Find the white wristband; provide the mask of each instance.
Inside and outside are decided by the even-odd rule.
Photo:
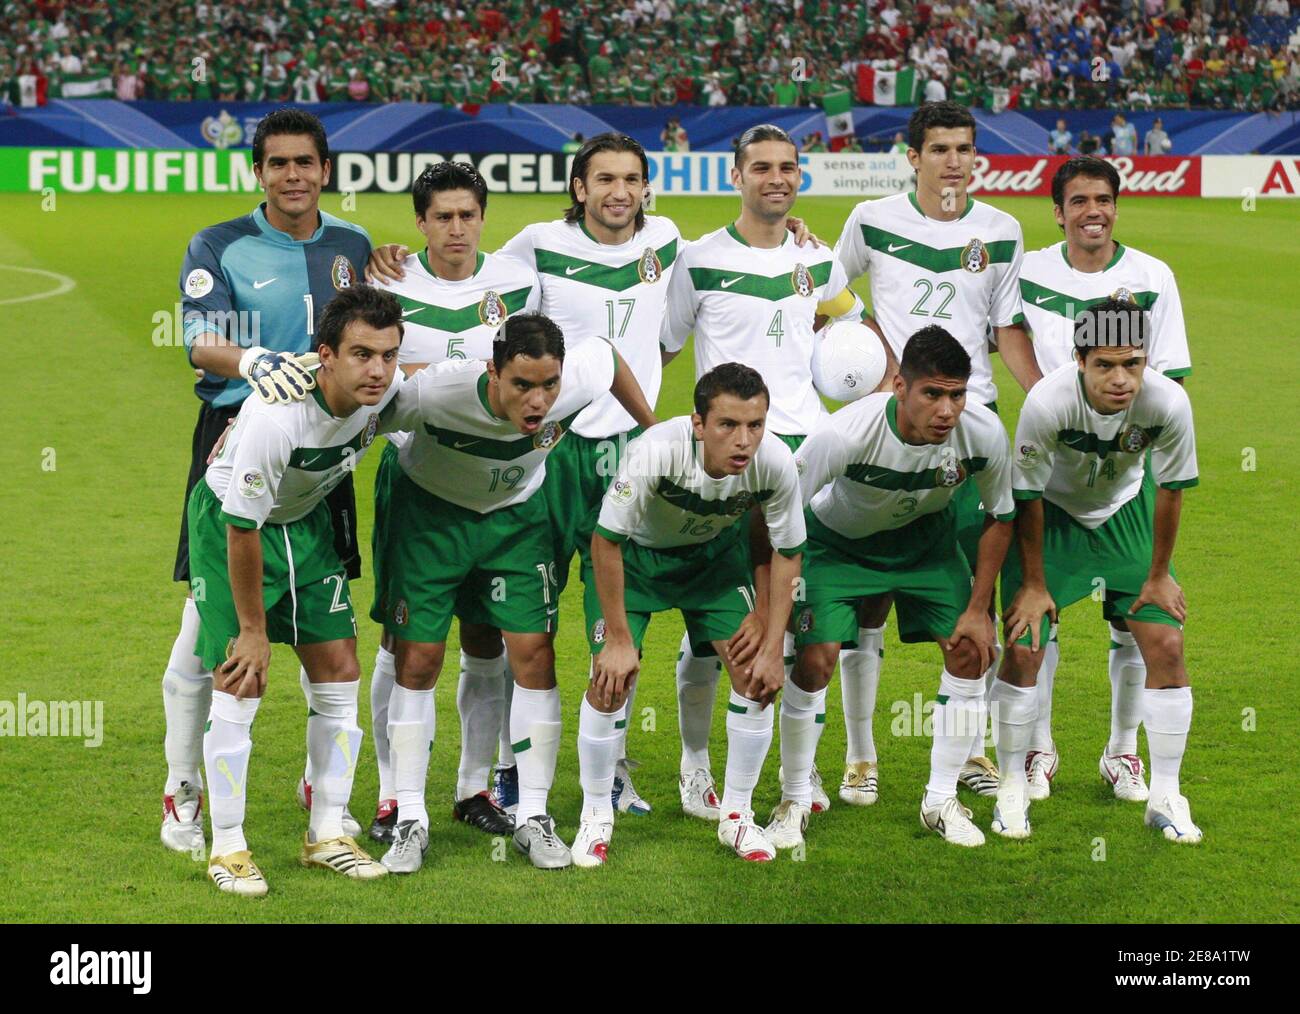
[[[265,347],[255,346],[249,348],[242,353],[239,363],[238,370],[241,377],[248,381],[253,362],[258,358],[270,353]]]

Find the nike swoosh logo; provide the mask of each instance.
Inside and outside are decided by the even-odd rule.
[[[322,454],[318,454],[304,460],[299,467],[304,469],[309,467],[319,461],[323,456]]]
[[[907,248],[914,244],[910,244],[895,245],[891,243],[887,247],[887,252],[893,253]]]
[[[453,449],[462,449],[473,445],[479,442],[478,440],[472,440],[468,441],[457,441],[453,443]]]
[[[566,267],[565,272],[566,276],[571,276],[587,269],[590,265],[583,265],[578,267]]]
[[[270,284],[278,279],[278,276],[264,281],[254,281],[253,286],[254,290],[259,290],[265,286]]]
[[[742,280],[743,276],[728,280],[725,279],[720,281],[720,285],[722,289],[728,289],[733,285]]]
[[[1049,295],[1047,296],[1041,296],[1035,298],[1035,303],[1040,305],[1045,302],[1052,299],[1057,297],[1054,295]]]
[[[403,310],[402,315],[403,318],[407,317],[420,311],[421,307],[415,307],[407,310]]]

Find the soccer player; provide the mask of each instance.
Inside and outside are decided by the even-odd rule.
[[[364,229],[318,210],[320,190],[329,182],[331,168],[325,132],[318,118],[300,110],[279,109],[260,120],[253,141],[254,171],[267,199],[249,214],[202,230],[190,241],[180,274],[185,341],[191,364],[202,373],[194,389],[201,405],[193,436],[186,497],[205,473],[209,454],[249,393],[251,380],[263,400],[303,398],[314,381],[293,356],[314,352],[319,319],[330,298],[354,285],[371,249]],[[204,726],[212,696],[212,674],[195,656],[200,614],[188,597],[163,680],[168,774],[164,789],[161,839],[168,848],[188,852],[203,847],[201,758]],[[351,579],[360,575],[353,486],[350,472],[333,487],[327,500],[339,554]],[[189,582],[188,530],[184,509],[173,579]],[[361,830],[345,810],[345,824],[354,835]],[[305,690],[308,676],[299,674]]]
[[[491,359],[494,334],[511,314],[538,309],[541,285],[529,265],[503,254],[484,254],[478,249],[487,206],[487,184],[473,166],[462,162],[440,162],[424,170],[411,187],[417,226],[426,239],[425,248],[403,259],[404,278],[389,285],[401,303],[406,331],[399,358],[402,364]],[[513,833],[513,822],[486,788],[494,749],[503,730],[508,741],[507,700],[512,686],[499,630],[460,615],[460,671],[456,697],[461,726],[461,753],[453,817],[494,835]],[[370,837],[391,844],[398,813],[387,733],[389,700],[393,690],[395,668],[391,638],[385,637],[376,655],[370,691],[372,721],[379,771],[379,802]],[[387,555],[387,505],[398,470],[398,450],[412,439],[428,439],[424,434],[390,434],[376,475],[373,565],[381,568]],[[376,570],[376,596],[384,587],[384,575]],[[377,597],[374,613],[382,617],[386,610]]]
[[[1035,683],[1046,642],[1047,615],[1091,595],[1101,580],[1108,614],[1123,618],[1137,645],[1146,675],[1139,705],[1151,755],[1151,783],[1144,821],[1171,841],[1194,844],[1202,840],[1178,781],[1194,706],[1182,646],[1187,603],[1171,569],[1182,505],[1182,491],[1198,483],[1193,422],[1189,398],[1178,384],[1148,366],[1146,353],[1152,317],[1131,300],[1108,298],[1080,312],[1075,328],[1075,363],[1062,364],[1031,389],[1018,420],[1015,442],[1015,497],[1018,502],[1017,547],[1008,556],[1001,581],[1009,645],[1016,638],[993,692],[1004,776],[994,813],[993,830],[1016,839],[1030,834],[1025,762],[1039,704]],[[1144,463],[1148,449],[1157,489],[1153,513],[1143,501]]]
[[[292,644],[309,679],[308,746],[315,776],[313,805],[300,859],[304,865],[323,867],[354,879],[372,879],[388,873],[347,834],[341,821],[351,790],[362,734],[357,724],[359,680],[354,617],[344,563],[337,550],[326,497],[351,472],[372,443],[401,385],[394,372],[402,331],[400,307],[394,298],[368,286],[346,289],[323,310],[318,329],[320,364],[310,398],[275,405],[247,399],[220,451],[194,489],[187,506],[191,585],[200,621],[196,648],[203,666],[217,675],[202,748],[209,789],[213,839],[207,874],[221,890],[245,896],[264,896],[268,884],[250,854],[243,829],[251,747],[250,730],[266,687],[272,642]]]
[[[770,402],[762,376],[749,366],[726,362],[710,370],[695,384],[693,416],[680,416],[651,428],[630,444],[618,475],[604,497],[592,541],[590,572],[584,575],[584,604],[593,662],[591,682],[582,705],[578,748],[584,803],[572,857],[578,866],[599,866],[606,861],[615,819],[609,796],[617,758],[616,729],[625,699],[637,677],[641,646],[652,613],[680,608],[695,652],[724,659],[733,686],[727,712],[728,756],[718,840],[748,861],[771,861],[776,852],[753,817],[752,795],[774,732],[771,703],[784,682],[783,634],[790,615],[805,539],[798,478],[790,449],[765,427]],[[754,508],[762,513],[773,554],[756,577],[747,550],[747,520]]]
[[[453,612],[502,631],[516,682],[511,711],[511,737],[519,768],[519,795],[514,843],[539,869],[569,866],[570,852],[558,836],[546,808],[559,747],[560,709],[551,636],[558,607],[551,527],[543,487],[549,457],[587,407],[609,391],[640,426],[656,422],[631,369],[604,339],[579,340],[568,352],[561,330],[544,314],[509,315],[494,338],[492,360],[449,360],[413,374],[394,414],[395,427],[414,434],[400,449],[387,507],[383,588],[376,593],[384,612],[371,612],[395,643],[396,678],[388,707],[389,741],[398,814],[393,843],[381,862],[394,873],[417,872],[429,845],[425,782],[434,732],[434,693]]]
[[[983,845],[984,837],[956,796],[958,777],[970,753],[972,738],[982,738],[986,720],[984,674],[990,666],[996,640],[989,610],[995,578],[1010,543],[1014,510],[1007,436],[996,415],[982,404],[966,402],[972,359],[959,341],[940,325],[923,326],[906,342],[892,394],[875,393],[841,409],[797,451],[809,538],[804,575],[807,601],[795,609],[797,655],[793,676],[785,691],[808,718],[797,736],[782,735],[783,797],[767,830],[777,847],[799,846],[811,807],[806,787],[821,726],[811,717],[824,713],[824,697],[843,642],[856,636],[858,603],[865,596],[893,595],[902,642],[938,641],[944,660],[933,724],[930,777],[920,807],[921,823],[951,843],[967,846]],[[958,541],[958,489],[967,480],[975,482],[986,516],[973,574]]]
[[[1181,384],[1191,372],[1191,362],[1179,292],[1172,271],[1164,262],[1113,239],[1121,177],[1113,165],[1093,156],[1077,156],[1060,165],[1052,180],[1054,216],[1064,235],[1063,241],[1026,254],[1021,267],[1020,290],[1038,367],[1044,375],[1074,360],[1074,329],[1076,315],[1107,298],[1131,299],[1148,314],[1147,366]],[[1119,799],[1145,802],[1149,797],[1137,741],[1146,673],[1140,650],[1122,616],[1107,614],[1110,625],[1109,675],[1112,689],[1111,734],[1098,766]],[[1051,733],[1052,695],[1060,648],[1053,630],[1038,678],[1039,710],[1027,759],[1029,799],[1046,799],[1060,759]],[[1148,513],[1154,509],[1155,493],[1149,474],[1141,487],[1142,506]]]
[[[828,415],[811,381],[815,321],[832,313],[855,318],[862,308],[847,290],[847,281],[830,248],[800,245],[790,233],[788,220],[800,184],[798,149],[781,128],[765,124],[746,130],[737,146],[730,182],[741,194],[741,215],[732,223],[684,246],[670,287],[667,311],[660,337],[665,364],[680,352],[692,330],[697,378],[726,362],[746,362],[761,374],[771,398],[766,429],[793,451]],[[679,785],[684,812],[708,820],[719,820],[719,805],[709,763],[708,738],[719,668],[713,658],[698,658],[688,633],[683,638],[676,672],[682,742]],[[830,803],[822,792],[819,809]]]
[[[861,202],[848,217],[836,247],[836,257],[850,280],[869,273],[874,320],[899,358],[910,335],[928,322],[941,326],[960,342],[970,359],[969,398],[997,412],[989,342],[993,341],[1022,388],[1039,379],[1023,322],[1017,281],[1023,250],[1022,230],[1014,217],[968,195],[976,148],[976,123],[968,108],[947,101],[920,105],[909,120],[907,158],[916,172],[916,188],[904,194]],[[863,601],[854,648],[841,652],[841,684],[848,744],[840,798],[853,805],[872,805],[879,797],[879,765],[872,727],[890,599],[884,596]],[[985,515],[976,485],[968,482],[956,493],[960,545],[971,563],[977,556]],[[961,783],[984,796],[996,792],[998,769],[984,756],[982,735],[972,743],[972,753],[961,773]]]

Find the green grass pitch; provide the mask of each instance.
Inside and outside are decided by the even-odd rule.
[[[0,700],[102,700],[106,732],[98,749],[71,738],[0,739],[0,805],[7,846],[0,851],[2,921],[610,921],[1293,921],[1300,915],[1299,828],[1287,781],[1297,757],[1295,723],[1283,714],[1298,699],[1295,508],[1300,468],[1295,267],[1300,261],[1300,220],[1296,203],[1123,199],[1116,237],[1169,261],[1180,284],[1196,372],[1187,383],[1196,414],[1201,486],[1187,494],[1176,561],[1190,606],[1186,651],[1197,703],[1182,782],[1207,839],[1200,848],[1176,848],[1142,826],[1142,806],[1116,802],[1095,769],[1109,729],[1105,630],[1091,602],[1064,613],[1054,719],[1062,761],[1052,799],[1034,806],[1034,838],[963,851],[921,830],[916,811],[928,767],[929,738],[891,733],[893,704],[933,698],[940,662],[935,648],[898,645],[892,621],[875,727],[882,760],[882,801],[865,811],[839,803],[811,823],[805,861],[748,866],[722,850],[709,826],[682,816],[675,793],[678,751],[673,666],[681,625],[673,614],[656,620],[648,638],[629,752],[644,763],[636,785],[655,806],[652,816],[620,818],[607,869],[545,873],[449,817],[459,740],[454,671],[443,675],[428,790],[433,818],[431,851],[421,874],[362,886],[296,865],[305,821],[292,796],[304,757],[304,706],[290,649],[276,647],[267,701],[256,722],[246,832],[273,890],[261,903],[218,894],[200,864],[159,845],[159,798],[165,772],[160,682],[185,593],[169,581],[196,405],[182,349],[155,345],[153,314],[174,307],[181,254],[196,229],[249,211],[250,197],[61,196],[45,211],[39,195],[0,196],[0,318],[8,367],[0,458],[4,577],[0,585]],[[570,839],[579,813],[575,717],[587,670],[577,581],[564,597],[557,653],[566,727],[551,808]],[[418,240],[407,197],[361,195],[352,213],[377,242]],[[558,216],[555,197],[491,197],[483,246],[492,251],[525,223]],[[735,199],[675,199],[658,204],[692,239],[734,218]],[[995,200],[1021,220],[1029,250],[1059,238],[1047,199]],[[833,797],[845,748],[837,681],[818,760]],[[853,201],[810,197],[796,207],[819,235],[833,242]],[[664,418],[690,410],[691,355],[669,367],[658,408]],[[351,808],[366,823],[375,801],[376,776],[368,735]],[[776,741],[754,801],[762,818],[778,800]],[[55,279],[11,269],[34,268],[69,276],[77,287],[53,298],[14,301],[55,287]],[[1022,393],[998,363],[1003,418],[1014,421]],[[364,534],[369,532],[373,453],[357,476]],[[378,631],[363,617],[358,651],[367,680]],[[725,706],[715,708],[713,768],[723,774]],[[368,565],[352,594],[362,613],[371,595]],[[981,826],[987,828],[993,801],[968,799]],[[339,214],[339,195],[326,195],[324,208]]]

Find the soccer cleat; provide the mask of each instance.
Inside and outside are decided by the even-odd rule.
[[[716,823],[719,818],[720,802],[716,792],[715,783],[708,769],[698,768],[689,777],[683,773],[679,777],[679,788],[683,811],[688,815]]]
[[[163,816],[160,831],[161,840],[166,847],[174,851],[192,853],[201,853],[205,846],[205,840],[201,815],[203,799],[201,790],[184,780],[174,794],[163,796]]]
[[[1176,793],[1172,795],[1167,795],[1157,802],[1149,800],[1144,819],[1146,826],[1160,829],[1166,839],[1181,844],[1199,844],[1203,836],[1201,829],[1192,822],[1188,800],[1183,795]]]
[[[839,792],[841,800],[851,805],[866,806],[876,803],[879,799],[878,784],[878,764],[872,760],[847,764]]]
[[[391,845],[380,861],[384,868],[393,874],[406,874],[415,873],[420,869],[429,844],[428,830],[415,820],[407,820],[399,823],[394,830]]]
[[[208,877],[223,891],[246,897],[262,897],[268,893],[268,885],[262,873],[252,859],[250,851],[245,849],[222,856],[213,856],[208,861]]]
[[[527,856],[535,867],[542,869],[556,869],[571,866],[573,859],[570,850],[556,834],[553,819],[548,815],[529,817],[525,823],[514,832],[513,838],[516,848]]]
[[[769,824],[765,829],[766,837],[776,849],[791,849],[804,845],[803,833],[807,828],[811,811],[808,806],[793,800],[784,799],[772,811]]]
[[[1030,751],[1026,756],[1026,773],[1028,784],[1028,797],[1031,801],[1050,798],[1050,784],[1059,767],[1059,756],[1055,749],[1044,751]]]
[[[822,779],[815,763],[810,772],[810,780],[812,788],[812,794],[811,813],[823,813],[830,808],[830,800],[823,787]],[[784,783],[783,767],[779,767],[778,772],[778,781],[783,787]]]
[[[368,880],[379,878],[388,874],[388,869],[375,860],[361,848],[351,836],[345,835],[312,843],[307,832],[304,836],[303,846],[300,856],[300,864],[307,867],[319,867],[337,872],[351,879]]]
[[[510,835],[515,831],[514,819],[499,806],[490,791],[484,790],[472,796],[458,801],[454,805],[452,814],[455,819],[492,835]]]
[[[763,829],[754,822],[753,811],[732,812],[721,818],[718,827],[718,838],[721,844],[731,849],[742,859],[752,862],[766,862],[774,860],[776,856],[776,850]]]
[[[972,821],[972,811],[960,804],[955,796],[947,799],[937,806],[926,807],[924,794],[920,810],[920,818],[922,826],[937,833],[947,842],[966,847],[975,847],[983,845],[985,841],[984,835]]]
[[[604,821],[595,816],[584,813],[580,823],[580,827],[572,847],[571,854],[574,865],[584,868],[591,868],[603,866],[607,860],[609,844],[612,837],[613,825],[612,821]]]
[[[651,812],[651,805],[638,794],[632,783],[630,772],[640,766],[638,762],[624,758],[618,762],[611,794],[611,801],[615,811],[636,815],[643,815]]]
[[[959,774],[959,783],[979,795],[987,797],[996,795],[1000,784],[1000,774],[995,764],[982,755],[967,759]]]
[[[1028,799],[1021,790],[1003,786],[998,791],[993,811],[992,830],[1001,836],[1012,839],[1025,839],[1030,836],[1031,828],[1028,818]]]
[[[398,806],[395,799],[388,799],[379,801],[374,819],[368,831],[369,837],[374,841],[391,844],[393,842],[398,815]]]
[[[499,806],[507,813],[514,817],[518,806],[518,770],[516,765],[494,767],[492,774],[493,780],[492,792]]]
[[[1099,766],[1102,777],[1111,784],[1116,798],[1126,801],[1145,802],[1149,797],[1149,791],[1144,778],[1144,766],[1140,757],[1134,754],[1113,755],[1103,754],[1100,759]]]
[[[351,814],[349,809],[345,806],[342,817],[342,825],[344,836],[354,838],[361,835],[362,829],[359,823]],[[312,786],[304,779],[299,780],[297,791],[297,798],[300,806],[310,814],[312,795]]]

